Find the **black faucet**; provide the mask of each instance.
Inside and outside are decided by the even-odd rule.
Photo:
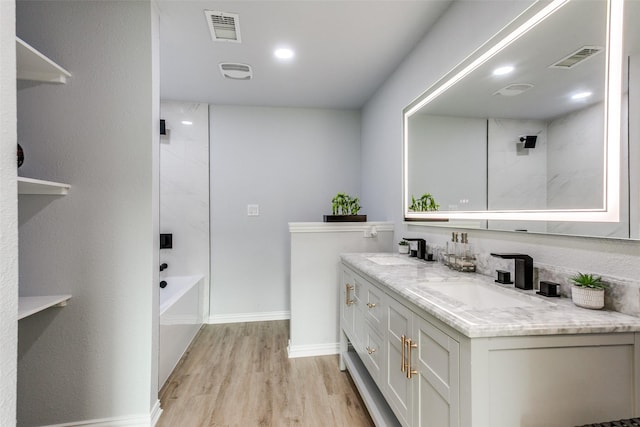
[[[417,249],[416,254],[417,258],[422,259],[426,259],[426,240],[421,238],[403,238],[403,240],[408,241],[413,241],[417,242]]]
[[[166,263],[162,263],[160,266],[160,271],[162,271],[168,268],[168,264]]]
[[[511,253],[502,254],[491,253],[492,256],[507,259],[515,259],[515,287],[525,290],[529,290],[533,289],[533,260],[531,256],[523,254]]]
[[[160,281],[160,285],[159,283],[160,288],[165,288],[167,286],[167,282],[163,280],[164,281]]]

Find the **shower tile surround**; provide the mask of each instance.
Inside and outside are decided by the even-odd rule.
[[[407,259],[409,265],[396,266],[380,265],[370,261],[369,257],[380,257],[381,254],[342,254],[342,262],[369,276],[470,338],[497,336],[541,335],[640,331],[640,321],[637,317],[638,309],[638,289],[636,284],[604,278],[610,285],[605,310],[590,310],[577,307],[566,297],[571,288],[568,279],[574,272],[533,265],[539,274],[533,277],[537,286],[537,279],[555,281],[561,284],[563,298],[547,298],[535,295],[534,291],[519,291],[514,286],[496,285],[511,288],[504,291],[525,293],[527,297],[548,301],[549,305],[539,304],[532,307],[517,307],[486,309],[474,309],[454,300],[443,300],[436,294],[424,285],[429,282],[447,281],[463,278],[491,283],[497,269],[510,270],[513,276],[513,267],[487,254],[478,255],[478,273],[463,273],[451,270],[440,263],[430,263],[395,254],[384,254],[384,256]],[[633,304],[621,302],[633,299],[637,303]],[[444,303],[432,303],[439,299]]]

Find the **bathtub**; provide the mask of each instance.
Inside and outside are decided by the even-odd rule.
[[[163,386],[169,376],[190,344],[203,323],[202,306],[201,300],[203,291],[203,276],[184,276],[163,278],[167,283],[166,288],[160,288],[159,309],[160,323],[159,342],[159,389]]]

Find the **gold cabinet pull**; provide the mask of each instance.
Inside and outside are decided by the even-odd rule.
[[[367,307],[370,309],[374,308],[375,306],[376,308],[376,304],[374,303],[369,303],[371,302],[367,303]]]
[[[354,304],[354,302],[355,301],[351,300],[350,291],[352,291],[356,288],[348,283],[346,285],[346,305],[348,305],[349,306]]]
[[[417,348],[417,344],[413,343],[411,339],[407,339],[406,341],[408,350],[407,353],[407,361],[408,359],[407,366],[407,372],[406,370],[407,379],[411,379],[413,375],[417,375],[417,370],[412,369],[411,366],[411,358],[412,350],[413,348]]]
[[[401,346],[402,344],[401,353],[401,372],[405,372],[407,365],[406,367],[405,358],[405,347],[407,340],[404,334],[401,337]]]
[[[366,349],[369,355],[370,353],[370,355],[376,352],[376,349],[374,348],[372,348],[368,346],[367,345]]]

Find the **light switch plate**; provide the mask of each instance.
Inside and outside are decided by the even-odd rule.
[[[259,216],[259,205],[257,204],[250,204],[248,205],[247,206],[247,215],[250,216]]]

